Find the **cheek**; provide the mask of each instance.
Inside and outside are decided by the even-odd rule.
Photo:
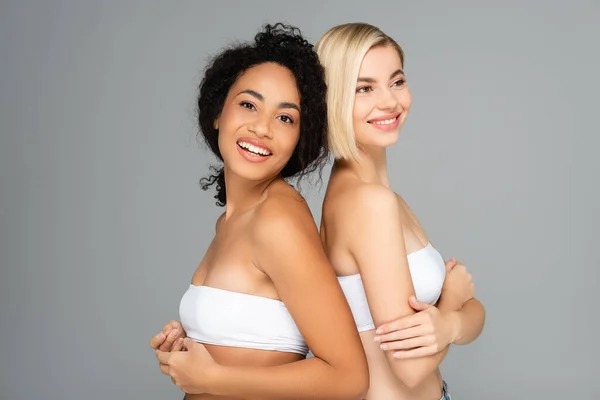
[[[368,129],[367,121],[369,116],[372,109],[371,105],[366,100],[368,99],[359,99],[354,103],[353,114],[353,127],[355,138],[358,143],[364,143],[367,138],[367,134],[366,132]]]
[[[410,92],[407,87],[407,89],[401,92],[398,101],[402,106],[405,110],[409,110],[412,104],[412,96]]]
[[[366,122],[371,111],[373,107],[366,99],[356,99],[354,104],[353,111],[353,120],[355,124],[360,123]]]
[[[286,154],[286,158],[291,157],[296,147],[299,140],[299,129],[295,129],[293,130],[289,129],[285,131],[280,132],[279,137],[280,138],[279,142],[283,153]]]

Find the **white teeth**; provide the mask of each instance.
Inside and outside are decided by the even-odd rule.
[[[381,121],[371,122],[374,124],[381,125],[385,125],[390,124],[396,121],[397,117],[395,118]]]
[[[252,144],[240,141],[238,144],[241,147],[253,153],[264,156],[268,156],[272,154],[271,153],[264,149],[253,145]]]

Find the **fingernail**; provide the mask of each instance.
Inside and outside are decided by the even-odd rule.
[[[380,347],[383,351],[384,350],[387,348],[387,344],[383,343],[385,344],[381,344]]]
[[[164,338],[164,334],[163,333],[159,333],[156,337],[158,338],[156,339],[161,339],[161,340]]]
[[[393,354],[393,357],[396,358],[400,358],[400,353],[397,352]]]
[[[375,343],[376,342],[378,342],[381,338],[382,337],[376,336],[374,338]]]
[[[375,333],[378,334],[379,334],[383,333],[383,329],[382,328],[378,328]]]

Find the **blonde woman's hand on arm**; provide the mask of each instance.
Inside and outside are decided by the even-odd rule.
[[[453,258],[446,263],[447,272],[440,299],[437,307],[419,301],[412,295],[408,303],[418,313],[412,316],[404,317],[378,327],[376,340],[380,342],[382,347],[386,351],[392,351],[395,358],[414,358],[434,355],[441,352],[445,355],[450,344],[467,344],[476,339],[482,331],[485,318],[485,312],[480,302],[474,298],[474,287],[471,275],[466,269],[464,265]]]

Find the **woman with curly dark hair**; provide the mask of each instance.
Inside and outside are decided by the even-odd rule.
[[[209,66],[202,81],[198,100],[199,123],[204,140],[223,164],[213,176],[202,181],[204,189],[215,186],[218,205],[226,207],[216,223],[216,234],[180,303],[180,323],[172,320],[151,342],[159,360],[161,371],[186,393],[186,399],[257,399],[361,399],[369,385],[366,360],[350,309],[321,245],[318,230],[306,202],[284,179],[303,176],[322,167],[328,153],[324,73],[312,45],[305,40],[297,28],[270,24],[255,37],[254,43],[229,48],[216,57]],[[315,357],[306,359],[309,347]]]

